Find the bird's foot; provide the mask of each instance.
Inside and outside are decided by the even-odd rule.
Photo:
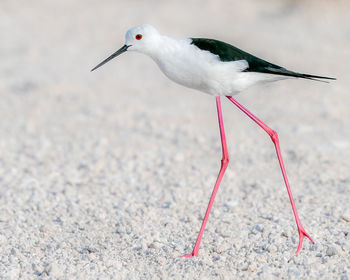
[[[192,253],[183,255],[183,256],[180,257],[184,258],[190,258],[198,256],[198,253],[196,253],[193,251]]]
[[[186,254],[180,257],[185,258],[191,258],[195,256],[192,252],[191,254]]]
[[[310,236],[311,235],[307,234],[305,230],[301,224],[299,225],[298,226],[299,238],[299,242],[298,247],[296,253],[297,255],[301,249],[303,241],[304,236],[307,237],[314,245],[314,242]]]

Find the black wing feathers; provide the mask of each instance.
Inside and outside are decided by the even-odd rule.
[[[242,72],[255,72],[273,74],[287,76],[291,76],[300,78],[311,79],[330,79],[334,80],[334,78],[304,74],[290,71],[280,66],[276,65],[252,55],[242,50],[224,42],[212,39],[198,38],[191,38],[193,44],[199,48],[210,52],[219,56],[220,60],[226,62],[230,61],[247,60],[249,67]]]

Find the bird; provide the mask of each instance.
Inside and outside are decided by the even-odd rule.
[[[227,146],[221,107],[221,97],[225,97],[236,106],[266,132],[270,137],[274,145],[282,174],[292,208],[299,236],[299,241],[296,254],[300,252],[305,237],[314,242],[301,223],[293,198],[283,161],[277,132],[268,126],[234,98],[233,96],[256,84],[268,83],[289,78],[299,78],[319,81],[336,80],[336,78],[301,73],[292,71],[257,57],[230,44],[215,39],[201,38],[191,38],[175,39],[162,34],[155,28],[148,24],[142,24],[128,30],[125,35],[125,44],[111,55],[94,67],[91,71],[95,70],[114,58],[125,52],[133,51],[145,54],[153,59],[163,73],[171,80],[181,85],[206,93],[215,97],[221,141],[222,155],[220,170],[212,192],[209,201],[201,226],[191,253],[181,256],[187,258],[198,256],[201,240],[219,187],[229,162],[229,156]]]

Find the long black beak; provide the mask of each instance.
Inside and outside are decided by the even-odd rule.
[[[100,63],[91,70],[91,72],[95,70],[103,65],[112,59],[123,53],[127,51],[127,49],[131,46],[125,45],[122,47],[106,59]]]

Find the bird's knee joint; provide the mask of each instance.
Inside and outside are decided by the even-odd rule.
[[[278,135],[276,131],[273,130],[269,133],[271,138],[274,143],[280,142],[279,141]]]
[[[223,157],[221,161],[222,165],[223,165],[227,166],[229,162],[229,157]]]

